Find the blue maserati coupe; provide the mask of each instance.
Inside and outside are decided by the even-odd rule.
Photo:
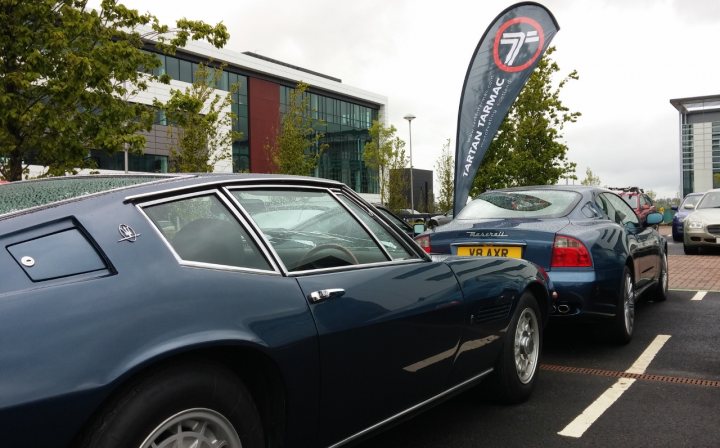
[[[635,320],[635,302],[644,291],[655,301],[665,301],[668,284],[667,243],[655,228],[662,220],[661,213],[651,213],[643,223],[624,200],[614,193],[603,188],[575,186],[532,186],[488,191],[469,203],[452,222],[428,231],[416,239],[428,254],[448,254],[474,258],[497,257],[524,259],[534,262],[548,273],[556,294],[552,316],[565,319],[587,319],[606,324],[609,337],[626,344],[632,337]]]
[[[322,179],[270,175],[102,175],[16,182],[0,186],[0,375],[0,447],[83,447],[87,448],[218,447],[231,448],[341,446],[355,441],[486,379],[497,397],[511,403],[526,400],[536,383],[544,327],[552,308],[547,275],[532,263],[521,259],[450,257],[434,261],[412,239],[344,184]]]

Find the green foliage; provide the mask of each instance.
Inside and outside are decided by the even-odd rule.
[[[306,93],[308,85],[300,81],[295,89],[291,90],[289,95],[287,109],[281,120],[281,128],[274,142],[265,143],[265,148],[271,159],[278,173],[298,175],[312,175],[321,154],[329,145],[319,143],[324,134],[315,130],[321,122],[313,118],[309,97]]]
[[[560,100],[560,91],[569,81],[578,79],[577,71],[573,71],[561,80],[555,88],[553,84],[553,75],[561,70],[551,57],[556,48],[551,47],[540,61],[500,127],[481,164],[470,195],[475,195],[489,189],[514,186],[554,184],[561,178],[574,176],[575,164],[566,159],[567,147],[562,141],[561,132],[566,124],[575,122],[581,114],[577,112],[571,112]]]
[[[440,194],[437,200],[436,207],[438,212],[444,213],[452,209],[454,196],[454,157],[450,150],[450,139],[448,139],[442,148],[441,153],[435,165],[438,181],[440,188]]]
[[[387,195],[388,193],[387,206],[392,210],[397,211],[397,210],[410,208],[409,197],[409,177],[406,170],[408,163],[408,158],[405,151],[405,142],[395,136],[392,142],[392,149],[388,161],[388,176]]]
[[[214,86],[220,82],[224,67],[211,70],[204,64],[200,64],[192,85],[183,91],[175,89],[171,89],[171,98],[164,104],[156,100],[154,106],[165,112],[169,123],[168,134],[173,145],[170,149],[170,160],[171,170],[175,172],[211,172],[218,161],[231,159],[232,142],[241,137],[241,134],[232,130],[233,121],[237,119],[231,111],[232,96],[238,89],[237,85],[231,87],[230,93],[220,95],[216,94]]]
[[[19,180],[30,162],[48,166],[50,175],[61,174],[86,165],[85,161],[91,148],[112,152],[126,149],[140,153],[144,147],[146,138],[137,132],[151,129],[154,113],[151,107],[131,102],[132,98],[146,89],[150,81],[168,82],[168,78],[139,72],[140,66],[148,71],[159,66],[158,57],[142,50],[145,38],[155,38],[159,49],[170,53],[190,40],[205,39],[216,46],[221,47],[230,37],[223,23],[212,27],[202,22],[181,19],[173,29],[159,23],[156,17],[127,8],[115,0],[102,0],[99,10],[87,9],[87,0],[0,0],[0,115],[0,175],[9,180]],[[140,27],[150,30],[141,34]]]
[[[363,160],[368,168],[378,171],[381,202],[385,203],[387,199],[388,184],[390,181],[391,177],[388,173],[388,167],[396,152],[399,140],[395,135],[398,130],[392,125],[386,128],[380,120],[373,120],[371,127],[369,128],[370,140],[365,144],[363,154]]]
[[[599,177],[594,175],[593,171],[588,167],[587,166],[586,172],[586,176],[581,182],[582,185],[589,186],[599,186],[601,185],[601,181]]]

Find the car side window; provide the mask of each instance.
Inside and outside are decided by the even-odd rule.
[[[639,224],[639,220],[633,209],[620,197],[611,193],[604,193],[599,195],[608,203],[609,208],[613,210],[607,214],[608,216],[617,223],[624,226],[629,223],[637,225]]]
[[[272,189],[258,189],[231,190],[232,194],[256,224],[289,271],[302,271],[388,261],[388,257],[367,231],[339,201],[328,190]]]
[[[184,261],[262,270],[274,270],[258,247],[240,223],[215,194],[207,194],[143,206],[143,210],[169,243],[178,256]]]
[[[346,206],[352,210],[376,236],[376,237],[391,256],[393,260],[402,260],[420,257],[411,253],[404,246],[396,237],[379,222],[374,219],[370,214],[350,199],[341,194],[340,198]]]

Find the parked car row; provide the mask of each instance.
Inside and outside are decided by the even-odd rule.
[[[0,430],[9,446],[141,447],[210,444],[229,447],[294,446],[339,446],[353,442],[453,394],[485,382],[498,398],[513,404],[529,398],[537,377],[546,322],[579,321],[597,324],[611,340],[627,344],[635,330],[635,304],[642,298],[662,303],[666,298],[669,278],[666,240],[656,231],[662,217],[639,189],[618,192],[587,186],[531,186],[487,191],[470,202],[458,215],[428,216],[414,227],[382,205],[370,205],[343,184],[325,179],[248,174],[240,175],[125,175],[56,178],[3,184],[0,199],[0,272],[0,369]],[[689,212],[679,228],[688,254],[701,247],[720,244],[720,189],[687,197],[679,209]]]
[[[684,229],[684,222],[686,218],[695,208],[700,199],[703,195],[703,193],[691,193],[686,195],[679,207],[674,206],[671,208],[677,212],[673,215],[672,226],[672,237],[675,242],[683,241]]]
[[[0,273],[0,432],[7,447],[97,447],[218,446],[231,447],[340,446],[486,380],[492,384],[488,389],[509,403],[526,400],[536,384],[544,328],[553,306],[548,275],[532,261],[508,257],[430,257],[399,227],[342,183],[321,179],[266,175],[185,175],[95,176],[15,182],[0,187]]]
[[[698,200],[695,205],[686,205],[687,197],[680,207],[690,211],[682,222],[683,229],[682,233],[684,252],[689,255],[698,254],[702,248],[708,248],[715,249],[720,248],[720,189],[713,189],[699,196],[699,200],[695,195],[690,201]]]

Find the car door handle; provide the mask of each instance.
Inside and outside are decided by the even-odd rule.
[[[327,299],[340,297],[345,294],[345,290],[340,288],[333,288],[331,289],[325,289],[317,291],[312,292],[308,295],[308,299],[313,303],[317,303]]]

